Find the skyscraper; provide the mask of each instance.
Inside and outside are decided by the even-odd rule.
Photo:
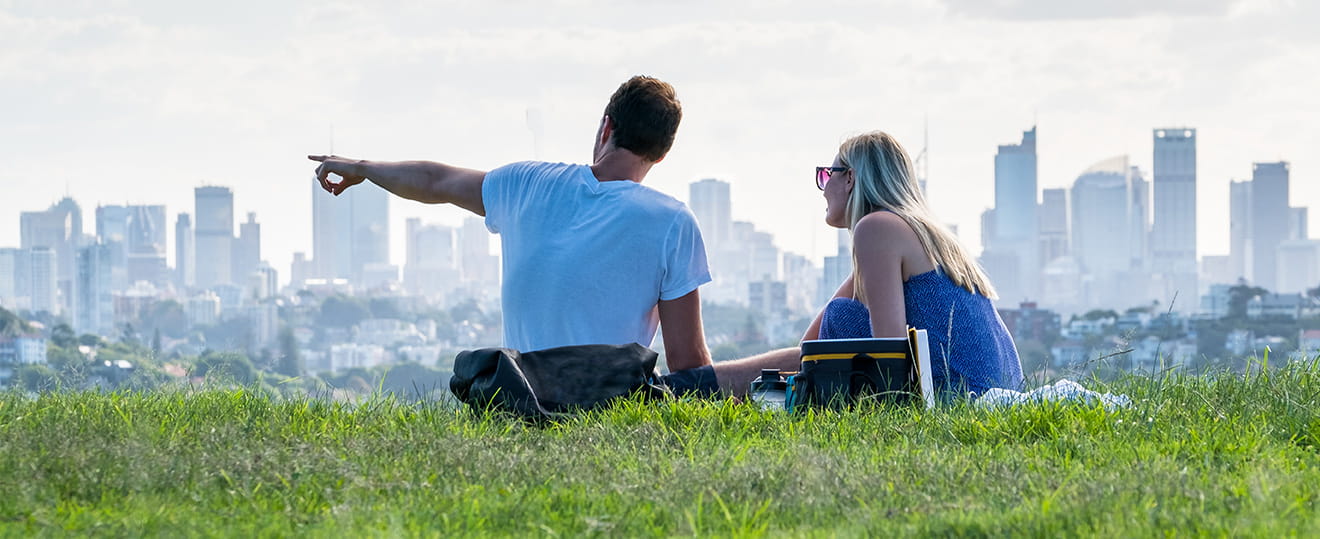
[[[130,217],[126,233],[127,261],[127,271],[129,284],[144,281],[160,286],[169,280],[168,264],[166,260],[167,231],[168,227],[165,207],[161,205],[130,205]]]
[[[688,202],[700,228],[707,254],[707,258],[713,281],[701,291],[704,300],[722,303],[740,302],[747,294],[746,268],[748,261],[744,254],[745,249],[734,239],[734,227],[731,217],[731,199],[729,183],[713,178],[708,178],[689,184]]]
[[[175,228],[176,247],[175,252],[176,257],[175,261],[176,283],[181,289],[195,286],[196,282],[195,275],[195,238],[189,213],[180,213],[177,217]]]
[[[1153,130],[1154,162],[1154,212],[1150,238],[1152,272],[1160,276],[1159,300],[1166,305],[1176,297],[1183,298],[1172,305],[1175,310],[1185,310],[1196,307],[1196,301],[1191,301],[1198,293],[1196,241],[1196,181],[1197,177],[1196,158],[1196,130],[1188,128],[1163,128]]]
[[[73,329],[79,333],[87,333],[106,336],[112,334],[114,329],[111,273],[112,245],[98,242],[79,248],[77,259],[77,277],[75,287],[75,310]]]
[[[81,210],[75,201],[66,197],[44,211],[36,212],[23,212],[20,217],[21,248],[28,249],[40,247],[50,248],[55,258],[55,278],[57,289],[57,305],[49,312],[53,313],[60,309],[69,310],[73,309],[73,283],[76,273],[75,262],[77,249],[83,242]]]
[[[1038,285],[1041,266],[1038,253],[1038,233],[1036,127],[1023,132],[1021,143],[1000,145],[995,158],[995,188],[994,229],[990,244],[986,245],[987,259],[1003,259],[1001,263],[987,265],[987,269],[1003,297],[1010,301],[1034,297],[1039,293]]]
[[[1271,291],[1276,290],[1277,278],[1277,247],[1287,239],[1290,209],[1289,204],[1289,163],[1285,162],[1253,163],[1253,178],[1251,183],[1250,210],[1250,253],[1251,283]]]
[[[348,197],[352,229],[351,244],[351,268],[353,277],[359,284],[363,282],[368,266],[389,264],[389,192],[373,184],[363,184],[346,191],[340,198]]]
[[[30,295],[30,304],[32,312],[42,312],[55,313],[58,308],[59,286],[57,279],[58,263],[55,251],[47,247],[38,247],[30,249],[28,254],[31,264],[29,274],[31,290]]]
[[[1040,264],[1042,268],[1054,260],[1069,253],[1068,242],[1068,208],[1067,189],[1059,188],[1055,189],[1043,189],[1042,194],[1042,200],[1039,210]]]
[[[108,246],[111,258],[112,278],[112,290],[126,290],[133,282],[144,281],[159,285],[166,280],[165,244],[166,238],[165,207],[160,205],[103,205],[96,208],[95,214],[97,239]]]
[[[252,274],[256,272],[261,262],[261,228],[255,217],[255,213],[249,212],[247,216],[247,222],[240,224],[240,233],[234,244],[233,257],[233,277],[236,282],[246,285],[251,281]]]
[[[233,195],[229,188],[217,186],[207,186],[195,188],[195,245],[197,258],[207,263],[196,265],[195,272],[196,285],[201,288],[210,288],[221,285],[234,283],[232,276],[232,257],[234,238],[234,220]]]
[[[415,293],[431,297],[440,297],[458,285],[458,269],[455,263],[457,253],[454,227],[439,225],[423,225],[417,217],[407,219],[406,263],[404,269],[404,283],[407,289]]]
[[[731,213],[730,184],[710,177],[690,184],[689,193],[689,203],[701,229],[704,242],[709,249],[717,249],[723,247],[729,240],[732,220]]]
[[[1146,198],[1141,193],[1147,183],[1137,175],[1134,167],[1129,167],[1127,156],[1119,156],[1095,164],[1078,177],[1071,190],[1071,249],[1089,286],[1083,293],[1087,296],[1078,303],[1098,307],[1123,308],[1146,302],[1148,295],[1144,278],[1138,278],[1134,271],[1139,269],[1144,242],[1133,242],[1149,233],[1143,225],[1145,210],[1141,205]]]
[[[1241,278],[1250,280],[1252,268],[1246,262],[1251,259],[1249,248],[1250,244],[1250,231],[1251,183],[1247,181],[1232,181],[1230,185],[1229,238],[1229,268],[1234,280]]]
[[[336,197],[324,191],[317,182],[312,182],[313,213],[313,264],[317,278],[334,279],[340,278],[358,280],[362,278],[364,268],[369,265],[389,264],[389,193],[374,185],[359,185]]]

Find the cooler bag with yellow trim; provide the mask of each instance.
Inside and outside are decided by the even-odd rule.
[[[909,330],[909,338],[883,338],[812,340],[801,342],[801,371],[788,379],[787,407],[790,411],[807,406],[845,407],[866,399],[905,404],[922,400],[924,386],[920,366],[920,341],[917,330]]]

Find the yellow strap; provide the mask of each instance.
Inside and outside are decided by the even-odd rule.
[[[832,353],[834,354],[815,354],[801,357],[802,362],[840,359],[850,359],[856,357],[859,353]],[[876,359],[903,359],[909,356],[904,353],[860,353],[860,354]]]

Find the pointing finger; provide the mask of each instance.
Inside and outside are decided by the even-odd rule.
[[[319,162],[323,162],[326,160],[327,156],[323,155],[309,155],[306,157],[310,160],[311,160]]]

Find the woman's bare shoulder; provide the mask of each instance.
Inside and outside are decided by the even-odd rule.
[[[880,246],[886,245],[897,246],[902,245],[919,244],[915,233],[907,222],[897,214],[887,211],[875,211],[863,217],[855,226],[853,232],[855,243],[863,243]]]

